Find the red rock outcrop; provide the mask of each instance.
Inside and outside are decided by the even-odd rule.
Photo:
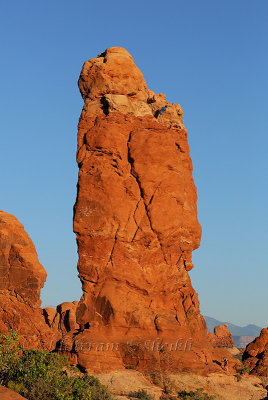
[[[43,312],[45,317],[46,323],[57,331],[63,336],[68,332],[78,330],[79,326],[76,321],[76,312],[78,301],[72,302],[64,302],[57,306],[57,309],[47,307],[43,309]]]
[[[79,123],[77,158],[79,173],[77,197],[74,209],[74,229],[77,239],[79,257],[78,268],[84,294],[77,308],[77,320],[83,332],[75,337],[75,341],[88,343],[97,338],[104,342],[115,340],[121,343],[131,339],[192,339],[191,363],[209,363],[213,358],[204,352],[206,331],[206,324],[200,313],[198,297],[192,286],[188,272],[193,268],[191,259],[192,251],[199,247],[201,235],[196,206],[197,196],[192,174],[192,162],[190,157],[186,130],[182,119],[183,113],[180,105],[168,103],[164,94],[157,95],[148,89],[142,74],[127,51],[119,46],[108,49],[97,57],[85,62],[79,80],[79,88],[85,102]],[[78,354],[78,362],[85,367],[92,364],[92,359],[101,356],[98,352],[85,354],[81,350]],[[128,356],[124,350],[118,365]],[[150,363],[156,362],[151,354]],[[112,360],[107,356],[107,365]]]
[[[243,355],[243,360],[246,361],[251,373],[257,375],[268,377],[268,328],[264,328],[261,332],[259,337],[256,338],[253,342],[248,344],[245,351]]]
[[[228,324],[221,324],[223,325],[219,325],[214,328],[214,333],[213,335],[210,331],[208,334],[208,339],[212,344],[215,347],[226,347],[230,348],[234,347],[234,343],[233,341],[232,334],[228,329]]]
[[[39,262],[35,248],[31,240],[25,231],[23,225],[13,216],[5,212],[0,211],[0,270],[0,290],[9,292],[18,299],[34,308],[39,308],[41,303],[40,298],[40,291],[43,286],[46,279],[46,272],[43,267]]]
[[[14,216],[0,210],[0,333],[7,333],[11,328],[17,331],[22,341],[27,345],[34,347],[48,347],[55,345],[55,338],[45,321],[42,310],[40,307],[40,291],[44,284],[46,277],[46,273],[43,267],[39,262],[35,248],[31,240],[25,231],[23,226]]]

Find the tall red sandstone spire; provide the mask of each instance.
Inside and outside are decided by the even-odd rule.
[[[205,335],[206,326],[203,318],[200,314],[198,297],[191,284],[188,272],[192,267],[191,252],[200,245],[201,228],[198,222],[196,205],[197,197],[192,175],[192,166],[186,132],[182,118],[183,114],[180,105],[168,103],[164,94],[157,95],[148,89],[142,74],[127,51],[119,47],[111,47],[97,57],[85,62],[79,80],[79,88],[85,102],[79,123],[77,159],[79,170],[77,198],[74,210],[74,230],[77,236],[79,259],[78,268],[83,287],[83,295],[78,308],[78,322],[82,328],[90,328],[91,332],[109,330],[109,334],[120,332],[126,336],[198,334]],[[162,107],[167,108],[163,115],[158,115]]]

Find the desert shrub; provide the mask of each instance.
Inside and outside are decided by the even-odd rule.
[[[136,398],[142,400],[153,400],[153,397],[148,394],[146,390],[142,389],[140,390],[139,390],[135,392],[130,392],[128,397],[132,398]]]
[[[195,391],[182,391],[178,392],[178,399],[187,400],[215,400],[215,396],[207,395],[209,394],[205,393],[203,388],[200,388]]]
[[[249,368],[246,362],[247,361],[243,361],[243,362],[242,366],[241,366],[237,368],[237,372],[242,375],[245,374],[249,373]]]
[[[112,400],[112,397],[105,386],[104,386],[94,377],[87,375],[79,376],[78,371],[69,365],[67,358],[56,353],[50,353],[45,350],[25,350],[22,346],[18,344],[18,337],[14,331],[11,331],[9,336],[4,335],[0,335],[0,382],[4,385],[16,391],[30,400]],[[72,370],[73,373],[66,375]]]
[[[242,376],[239,374],[235,374],[234,376],[237,380],[237,382],[240,382],[242,380]]]
[[[177,400],[177,397],[172,395],[172,394],[169,393],[169,394],[163,392],[160,398],[160,400]]]
[[[164,375],[163,378],[163,393],[167,395],[170,395],[170,398],[172,398],[171,394],[173,391],[173,385],[171,381],[168,377]]]
[[[148,375],[148,377],[154,385],[158,386],[162,388],[163,388],[163,375],[158,371],[154,372],[153,372]]]
[[[17,333],[13,330],[10,330],[10,331],[9,335],[0,334],[0,384],[3,384],[4,380],[4,378],[8,372],[12,367],[17,358],[21,352],[23,348],[23,346],[19,344],[19,341]]]

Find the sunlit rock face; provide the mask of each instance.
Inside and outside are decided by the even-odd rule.
[[[15,330],[26,347],[43,348],[54,348],[56,341],[57,333],[49,329],[44,319],[43,312],[41,308],[40,291],[43,286],[46,279],[46,271],[40,263],[36,251],[35,246],[22,225],[14,216],[3,211],[0,211],[0,333],[6,333],[11,329]]]
[[[256,338],[252,342],[248,344],[243,355],[243,359],[247,364],[252,374],[268,377],[268,327],[261,330],[260,335]]]
[[[192,166],[186,132],[182,118],[183,114],[180,105],[169,104],[164,95],[157,95],[148,89],[142,74],[127,51],[119,46],[108,49],[96,58],[85,62],[79,80],[79,87],[85,103],[79,123],[77,159],[79,166],[78,190],[74,213],[74,230],[77,236],[79,258],[78,269],[84,293],[77,310],[78,321],[82,328],[89,325],[95,329],[109,327],[109,332],[122,330],[130,335],[147,333],[153,334],[186,332],[190,334],[205,331],[205,323],[199,311],[198,297],[191,284],[188,272],[192,267],[191,252],[200,245],[201,228],[198,222],[196,205],[197,197],[192,175]],[[166,108],[163,114],[159,113],[162,107]]]
[[[43,286],[46,279],[46,271],[40,263],[33,243],[24,229],[23,225],[12,215],[0,210],[0,292],[7,290],[19,299],[33,307],[37,308],[41,305],[40,296],[40,291]]]

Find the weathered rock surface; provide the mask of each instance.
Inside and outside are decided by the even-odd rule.
[[[206,377],[190,373],[153,375],[144,377],[140,372],[129,370],[118,370],[108,374],[102,373],[97,375],[98,379],[109,388],[110,392],[123,400],[127,399],[130,392],[135,392],[139,390],[145,390],[153,397],[157,400],[163,398],[163,389],[167,388],[170,395],[177,396],[177,392],[183,390],[190,391],[194,391],[202,387],[209,395],[215,396],[216,400],[263,400],[267,398],[267,390],[263,388],[268,382],[255,376],[245,376],[238,382],[235,376],[223,374],[210,374]]]
[[[108,49],[97,57],[85,62],[79,80],[79,88],[85,102],[79,123],[77,158],[79,173],[77,197],[74,209],[74,229],[77,239],[79,257],[78,268],[84,294],[77,308],[77,321],[83,332],[72,338],[70,333],[65,340],[85,343],[83,351],[78,351],[78,362],[86,368],[93,365],[92,360],[103,369],[105,363],[119,367],[127,363],[127,351],[121,350],[120,358],[113,350],[102,352],[87,350],[88,344],[95,341],[124,343],[130,340],[164,338],[169,340],[180,339],[185,342],[192,340],[192,350],[181,352],[177,358],[186,360],[184,365],[200,367],[200,363],[210,364],[213,358],[206,340],[206,324],[199,310],[198,294],[194,291],[188,272],[193,268],[191,259],[192,251],[199,247],[201,235],[196,206],[197,196],[192,174],[192,162],[190,157],[186,131],[182,119],[183,113],[180,105],[168,103],[164,94],[156,94],[148,89],[142,74],[127,51],[119,46]],[[144,363],[162,362],[159,355],[149,354],[143,349],[147,346],[139,345],[140,357],[138,364],[144,357]],[[167,108],[161,116],[161,107]]]
[[[103,373],[95,375],[100,381],[103,384],[109,389],[110,393],[118,396],[124,396],[128,397],[130,392],[136,392],[140,390],[144,390],[151,396],[155,399],[159,399],[163,392],[162,387],[158,386],[152,384],[151,379],[146,378],[142,373],[137,371],[131,370],[119,370],[109,373]]]
[[[79,258],[78,268],[83,286],[84,295],[78,307],[78,322],[82,325],[95,322],[99,325],[145,331],[177,330],[181,325],[191,332],[197,329],[205,332],[205,323],[200,314],[197,295],[191,285],[188,272],[192,268],[191,251],[199,246],[201,229],[197,219],[196,202],[197,197],[192,175],[192,167],[186,133],[180,114],[176,113],[178,127],[170,129],[169,108],[173,111],[181,108],[167,102],[164,96],[158,101],[153,93],[148,91],[142,75],[128,52],[121,48],[111,48],[97,58],[86,62],[80,75],[79,86],[85,102],[79,125],[78,142],[79,181],[74,217],[74,230],[77,235]],[[166,113],[157,120],[154,116],[154,110],[160,109],[163,103],[168,107]],[[110,97],[119,108],[109,106]],[[123,103],[132,105],[120,108]],[[90,108],[94,102],[94,111]]]
[[[175,375],[168,375],[172,385],[176,390],[175,392],[179,390],[195,390],[201,387],[210,395],[214,395],[216,400],[263,400],[267,399],[267,391],[263,386],[263,382],[260,378],[251,376],[243,376],[240,382],[238,382],[235,376],[227,374],[210,374],[205,377],[194,374],[173,374]]]
[[[248,344],[245,351],[243,355],[243,360],[245,360],[252,374],[256,374],[262,376],[268,377],[268,328],[264,328],[261,332],[259,337],[256,338],[252,343]]]
[[[57,331],[63,336],[68,332],[78,330],[79,326],[76,321],[76,312],[78,301],[72,302],[65,302],[58,305],[56,309],[48,307],[44,308],[43,311],[45,317],[46,323]]]
[[[35,248],[31,240],[21,224],[13,215],[0,211],[0,332],[7,333],[11,328],[17,331],[25,346],[49,348],[55,344],[55,337],[45,322],[40,304],[40,291],[44,284],[46,277],[46,272],[39,262]]]
[[[228,324],[221,324],[223,325],[219,325],[214,328],[214,333],[213,335],[210,331],[208,334],[208,339],[212,344],[215,347],[226,347],[230,348],[234,347],[234,344],[231,332],[228,329]]]
[[[39,308],[41,303],[40,298],[40,291],[43,286],[46,279],[46,271],[39,262],[35,248],[31,240],[25,231],[23,225],[12,215],[0,210],[0,291],[8,291],[18,299],[34,308]]]

